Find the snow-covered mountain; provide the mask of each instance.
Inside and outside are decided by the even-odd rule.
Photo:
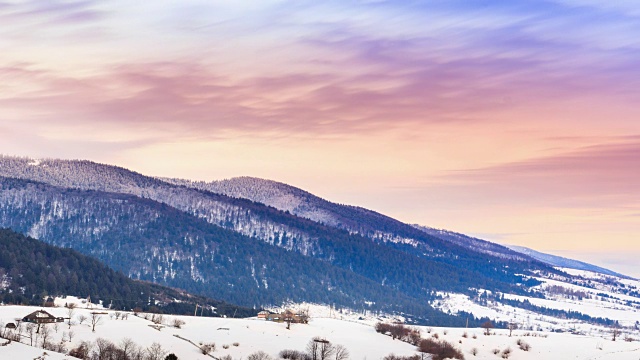
[[[396,220],[373,211],[358,207],[333,203],[296,187],[274,181],[251,177],[239,177],[218,181],[207,182],[178,179],[162,179],[171,183],[227,195],[236,198],[241,198],[259,202],[313,221],[367,236],[373,238],[383,239],[386,241],[409,242],[416,241],[406,234],[398,238],[398,228],[402,228],[407,225]],[[414,224],[412,226],[427,234],[450,242],[462,247],[494,256],[513,259],[526,259],[530,257],[550,265],[581,270],[587,270],[614,275],[620,275],[610,270],[582,262],[541,253],[534,250],[520,247],[506,246],[451,231]]]
[[[123,168],[86,161],[5,157],[0,157],[0,225],[59,246],[70,247],[98,259],[132,277],[152,281],[245,306],[277,305],[287,300],[332,303],[345,307],[409,314],[416,321],[460,324],[460,319],[436,311],[428,304],[441,292],[472,295],[479,289],[522,296],[540,296],[531,293],[540,282],[532,276],[562,273],[539,261],[496,244],[446,231],[415,227],[366,209],[332,203],[289,185],[253,178],[240,178],[210,183],[149,177]]]
[[[208,190],[153,178],[118,167],[84,161],[0,157],[0,224],[58,246],[70,247],[96,258],[132,277],[152,281],[246,306],[277,304],[285,300],[326,302],[347,306],[410,313],[417,319],[439,318],[442,322],[457,321],[447,316],[436,315],[428,304],[435,291],[467,292],[478,287],[524,294],[532,284],[523,281],[523,275],[533,271],[552,272],[556,270],[525,256],[509,257],[488,255],[427,234],[409,225],[365,209],[325,203],[350,226],[350,230],[317,222],[247,199],[235,198]],[[305,207],[301,202],[295,208]]]
[[[627,277],[626,275],[620,274],[608,269],[584,262],[555,255],[544,253],[525,247],[513,245],[507,245],[505,246],[515,251],[526,255],[553,266],[564,268],[567,268],[579,270],[584,270],[607,275],[622,277]]]

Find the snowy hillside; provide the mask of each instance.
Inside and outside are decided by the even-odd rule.
[[[574,277],[553,276],[535,278],[542,283],[534,288],[539,296],[526,296],[488,292],[480,289],[476,298],[461,294],[441,293],[442,298],[434,302],[434,306],[446,312],[455,313],[461,311],[470,311],[478,316],[483,316],[500,321],[515,323],[520,329],[576,333],[606,337],[616,328],[636,338],[640,328],[640,281],[610,276],[592,272],[569,269],[562,269]]]
[[[278,358],[281,351],[287,349],[305,352],[309,342],[315,337],[328,340],[334,345],[342,345],[349,351],[348,359],[381,359],[392,353],[398,356],[408,356],[418,354],[415,346],[376,332],[371,324],[345,319],[313,317],[308,325],[293,324],[288,331],[285,324],[270,322],[255,318],[247,319],[228,319],[192,317],[188,316],[168,317],[152,322],[150,314],[129,315],[124,321],[120,313],[117,320],[114,312],[104,311],[94,333],[88,320],[78,323],[81,316],[90,317],[93,310],[76,309],[70,330],[67,324],[50,325],[37,336],[29,334],[23,322],[20,336],[22,343],[30,344],[33,337],[34,347],[14,342],[0,348],[0,359],[33,359],[46,351],[45,359],[72,359],[55,351],[39,349],[46,332],[46,341],[51,344],[62,345],[58,350],[76,348],[86,341],[93,352],[106,351],[110,342],[119,347],[126,345],[130,355],[142,350],[144,354],[154,353],[163,356],[173,353],[180,359],[246,359],[252,354],[262,350],[273,359]],[[517,360],[552,359],[587,359],[636,360],[640,355],[640,344],[636,341],[619,341],[632,336],[629,332],[613,343],[609,334],[578,335],[525,330],[515,330],[510,338],[507,329],[493,329],[489,336],[483,334],[484,330],[480,328],[459,328],[417,327],[422,338],[445,340],[461,351],[465,359],[496,359],[510,349],[509,358]],[[0,306],[0,322],[6,324],[41,308],[34,307]],[[45,308],[54,316],[67,317],[66,308]],[[201,347],[207,344],[215,344],[215,350],[208,355],[202,354]],[[184,322],[178,329],[172,324],[181,324],[175,320]],[[14,337],[18,330],[10,330]]]
[[[595,272],[607,275],[626,277],[623,275],[615,272],[608,269],[604,268],[580,261],[558,256],[540,252],[526,247],[511,245],[507,245],[505,246],[515,251],[526,255],[550,265],[558,267]]]

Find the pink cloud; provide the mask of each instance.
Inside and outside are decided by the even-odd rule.
[[[640,207],[640,189],[636,181],[640,178],[640,142],[636,141],[609,143],[551,156],[526,160],[484,168],[458,171],[453,172],[441,178],[440,186],[449,189],[448,193],[455,194],[455,189],[464,196],[466,194],[473,197],[474,201],[480,198],[496,203],[521,203],[529,205],[603,208],[607,207],[637,211]]]

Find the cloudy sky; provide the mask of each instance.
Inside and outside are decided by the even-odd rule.
[[[443,228],[574,257],[640,276],[636,260],[640,255],[640,8],[636,0],[474,1],[204,1],[98,1],[0,0],[0,153],[36,157],[82,158],[124,166],[147,174],[209,180],[248,175],[278,180],[297,186],[334,201],[365,206],[408,222]]]

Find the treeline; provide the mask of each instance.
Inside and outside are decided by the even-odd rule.
[[[71,295],[89,299],[95,304],[101,303],[114,309],[124,309],[129,310],[137,308],[147,311],[187,315],[194,313],[196,302],[204,309],[197,314],[207,316],[235,315],[241,317],[252,316],[256,314],[255,310],[232,305],[200,296],[193,296],[178,290],[140,281],[133,280],[122,274],[111,269],[94,259],[81,254],[74,250],[59,248],[16,233],[8,229],[0,229],[0,278],[5,286],[0,291],[0,301],[6,304],[43,305],[48,297]]]
[[[503,298],[499,300],[503,304],[527,310],[543,315],[559,318],[580,320],[592,324],[607,326],[613,326],[616,322],[608,318],[594,317],[575,311],[568,311],[544,307],[535,305],[526,299],[522,301],[514,299]]]

